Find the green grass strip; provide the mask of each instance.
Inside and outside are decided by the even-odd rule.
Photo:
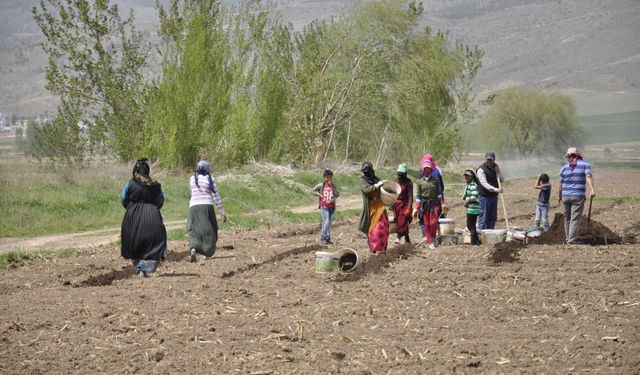
[[[28,253],[21,251],[9,251],[0,255],[0,269],[4,268],[10,264],[15,263],[19,263],[26,260],[38,260],[60,258],[68,258],[77,256],[77,249],[64,249],[60,250],[44,250],[32,253]]]

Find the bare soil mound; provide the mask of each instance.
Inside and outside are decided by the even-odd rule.
[[[524,248],[524,245],[518,242],[515,241],[505,242],[494,244],[493,250],[489,257],[489,261],[495,264],[506,263],[504,262],[513,263],[519,261],[520,254],[520,250]]]
[[[622,243],[622,238],[606,226],[595,220],[591,219],[589,224],[586,218],[582,218],[578,238],[578,242],[582,244],[597,245],[601,245],[618,244]],[[563,213],[556,213],[553,221],[548,232],[546,232],[539,236],[531,239],[530,243],[537,244],[562,244],[565,242],[564,217]]]

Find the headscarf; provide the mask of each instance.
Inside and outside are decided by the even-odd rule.
[[[421,168],[421,172],[424,177],[428,177],[435,169],[435,164],[432,160],[426,159],[423,156],[420,167]],[[426,168],[430,168],[431,170],[431,172],[427,174],[425,171]]]
[[[132,175],[133,179],[135,179],[140,182],[146,185],[150,185],[153,181],[150,176],[150,168],[148,162],[147,164],[148,158],[142,158],[137,161],[133,168]]]
[[[428,161],[432,163],[432,169],[435,169],[436,167],[436,163],[431,153],[426,153],[422,156],[420,164],[422,165],[424,162]]]
[[[428,166],[432,169],[432,173],[436,168],[436,163],[431,153],[425,153],[422,157],[420,163],[420,175],[422,176],[426,176],[424,173],[424,169],[427,165]]]
[[[410,181],[409,180],[407,176],[407,165],[404,163],[403,163],[398,166],[397,171],[398,181],[402,183],[406,183]]]
[[[375,174],[372,163],[368,161],[366,161],[362,163],[361,171],[363,172],[363,178],[368,184],[372,185],[380,181],[380,180]]]
[[[211,172],[211,167],[208,161],[204,160],[200,160],[197,164],[196,173],[195,171],[194,177],[196,186],[199,188],[198,177],[198,175],[203,175],[208,177],[209,186],[211,191],[211,192],[215,193],[215,191],[212,178],[210,174]]]

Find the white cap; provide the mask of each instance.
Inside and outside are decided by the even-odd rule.
[[[565,155],[565,157],[566,157],[572,154],[577,154],[578,152],[577,148],[575,147],[572,147],[568,148],[568,149]]]

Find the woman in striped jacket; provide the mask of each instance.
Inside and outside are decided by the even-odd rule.
[[[211,165],[205,160],[199,160],[196,171],[190,178],[189,186],[191,198],[189,203],[190,207],[186,231],[190,247],[190,262],[197,262],[196,254],[201,254],[205,260],[214,256],[218,237],[218,224],[214,208],[214,203],[216,204],[224,223],[227,219],[222,201],[220,197],[216,182],[211,175]]]
[[[464,189],[462,197],[464,201],[464,206],[466,207],[467,227],[471,235],[471,245],[481,245],[476,227],[477,220],[480,213],[480,207],[478,197],[478,188],[475,173],[471,170],[466,170],[464,173],[464,177],[467,183]]]

